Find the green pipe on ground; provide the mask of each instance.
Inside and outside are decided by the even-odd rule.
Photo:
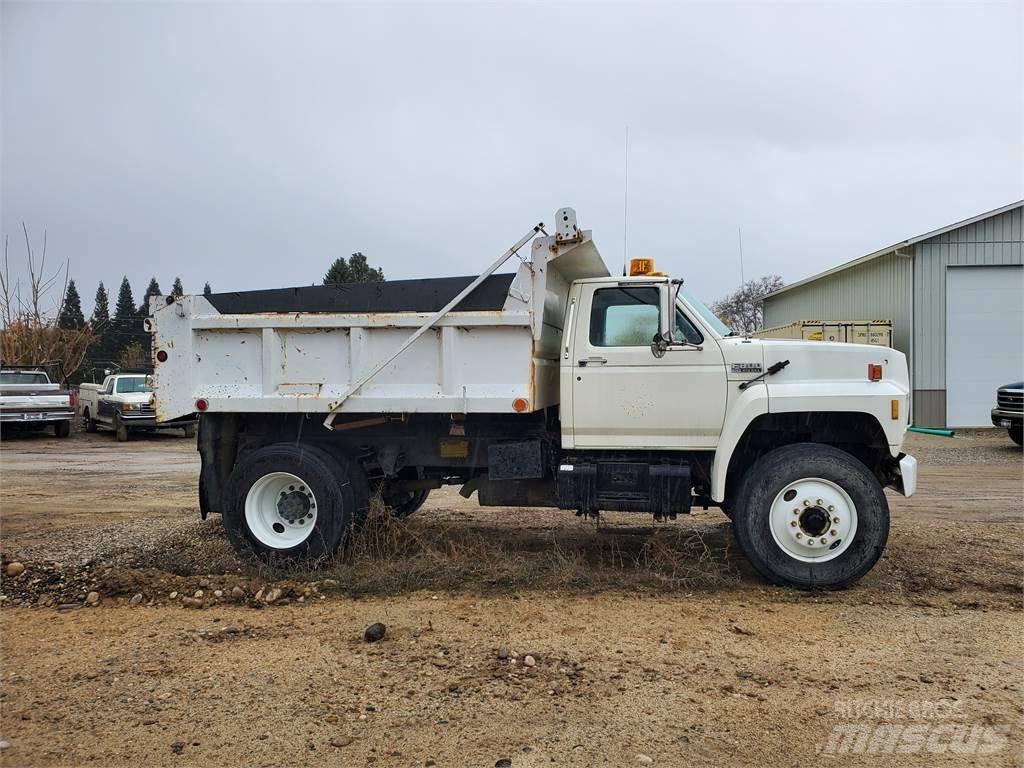
[[[934,435],[948,437],[954,436],[954,431],[949,429],[933,428],[919,427],[912,424],[908,429],[908,431],[924,434]]]

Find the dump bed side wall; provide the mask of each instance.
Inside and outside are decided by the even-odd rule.
[[[348,389],[353,380],[398,348],[427,317],[416,313],[357,315],[303,314],[268,314],[220,315],[203,297],[190,296],[158,309],[151,318],[157,350],[167,351],[168,359],[155,365],[158,420],[169,420],[194,412],[197,398],[208,400],[210,412],[323,412]],[[531,364],[533,344],[529,315],[500,312],[448,314],[342,406],[341,413],[512,412],[516,398],[532,399]]]

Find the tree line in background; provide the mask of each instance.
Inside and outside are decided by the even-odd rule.
[[[75,380],[99,379],[106,368],[147,369],[152,368],[152,351],[149,335],[144,328],[144,319],[149,315],[149,301],[152,296],[164,295],[155,277],[151,278],[140,304],[136,305],[129,280],[125,275],[120,283],[112,315],[110,309],[110,296],[102,280],[97,287],[92,315],[86,320],[81,305],[81,298],[74,280],[68,280],[63,303],[57,318],[57,327],[68,330],[88,329],[92,337]],[[180,277],[175,277],[170,294],[177,297],[185,295]],[[208,296],[213,292],[208,282],[204,286],[203,293]]]

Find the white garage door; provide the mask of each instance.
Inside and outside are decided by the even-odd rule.
[[[951,427],[968,427],[991,426],[990,413],[998,386],[1024,378],[1024,266],[989,266],[985,267],[948,267],[946,282],[946,392],[947,425]]]

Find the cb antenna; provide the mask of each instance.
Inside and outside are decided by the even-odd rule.
[[[623,253],[623,276],[628,276],[628,182],[629,160],[629,127],[627,123],[625,130],[624,174],[624,230]]]
[[[745,285],[744,270],[743,253],[742,232],[742,228],[739,226],[738,231],[739,259],[740,272],[741,276],[741,287]]]

